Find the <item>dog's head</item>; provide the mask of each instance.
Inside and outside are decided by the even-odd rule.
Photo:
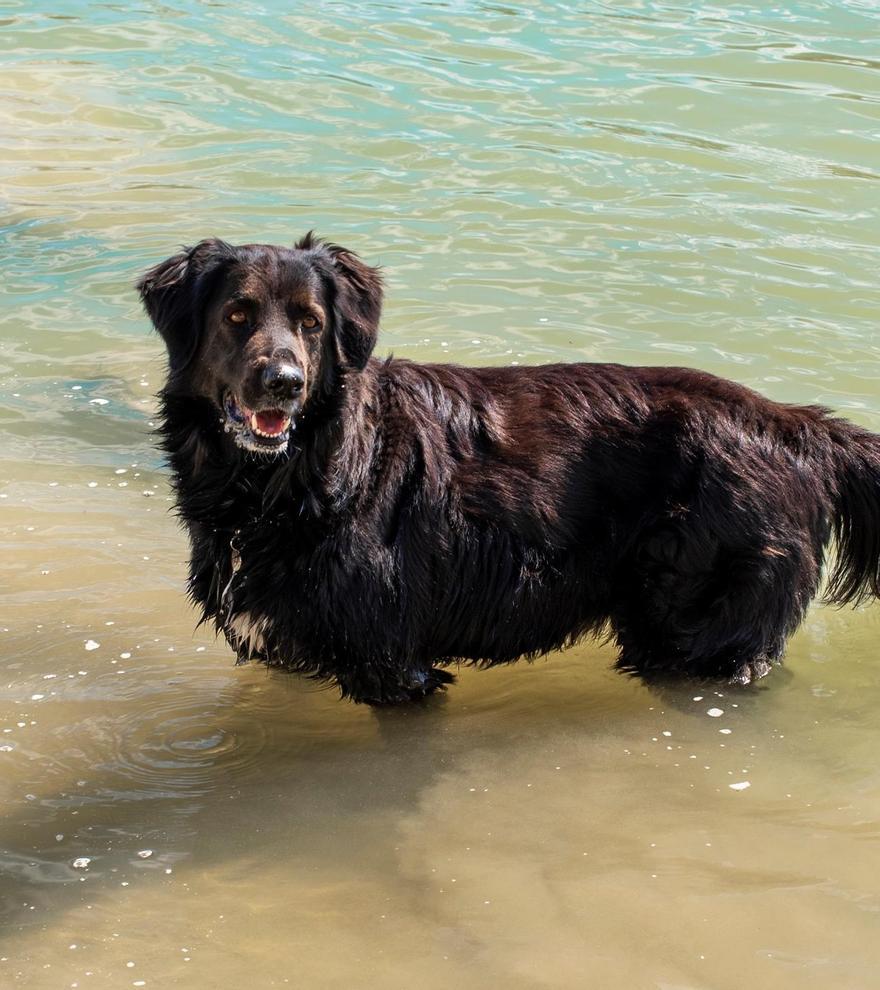
[[[382,302],[382,276],[345,248],[321,241],[309,234],[293,248],[254,244],[234,246],[217,239],[205,240],[147,271],[137,285],[149,316],[166,343],[169,356],[168,391],[199,396],[213,403],[236,443],[244,449],[271,455],[284,453],[297,419],[307,405],[329,389],[342,370],[363,370],[375,345]]]

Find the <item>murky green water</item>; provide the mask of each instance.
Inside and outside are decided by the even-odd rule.
[[[879,228],[880,8],[869,0],[758,5],[444,3],[81,3],[23,0],[3,5],[0,104],[4,222],[0,255],[0,503],[4,575],[0,611],[0,985],[39,988],[363,987],[368,988],[866,988],[878,985],[880,905],[880,606],[847,613],[816,608],[791,645],[787,667],[748,692],[679,687],[660,694],[610,671],[611,649],[588,644],[531,666],[472,673],[436,705],[378,714],[275,672],[233,668],[229,650],[194,629],[182,592],[186,546],[169,511],[167,480],[148,433],[164,359],[130,289],[139,270],[203,236],[290,242],[311,227],[386,266],[390,285],[382,352],[475,363],[586,359],[695,365],[743,381],[781,399],[825,403],[880,431]]]

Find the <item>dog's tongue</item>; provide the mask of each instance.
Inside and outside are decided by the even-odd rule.
[[[253,421],[259,431],[270,436],[281,434],[287,427],[289,421],[285,413],[280,410],[264,410],[253,413]]]

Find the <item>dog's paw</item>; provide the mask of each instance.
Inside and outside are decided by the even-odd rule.
[[[455,676],[447,671],[437,667],[433,667],[426,671],[410,671],[402,681],[392,685],[384,685],[379,695],[352,695],[354,700],[374,706],[386,706],[423,700],[438,691],[442,691],[455,681]]]
[[[738,667],[730,679],[731,684],[744,686],[752,683],[767,675],[772,670],[772,662],[764,657],[759,657],[749,661],[745,662]]]
[[[447,686],[455,682],[455,675],[441,668],[433,667],[427,671],[414,673],[407,688],[409,699],[414,700],[428,696],[439,690],[445,690]]]

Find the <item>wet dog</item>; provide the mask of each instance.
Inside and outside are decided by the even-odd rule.
[[[382,306],[381,274],[348,250],[308,235],[293,248],[205,240],[147,271],[138,286],[148,314],[167,345],[170,371],[161,395],[161,435],[191,546],[189,594],[243,660],[258,659],[334,683],[357,702],[390,703],[420,697],[453,680],[446,666],[461,662],[485,666],[539,656],[593,633],[615,639],[621,668],[647,675],[663,671],[746,682],[769,671],[818,590],[831,539],[838,547],[826,597],[838,605],[880,595],[880,438],[818,408],[777,404],[738,384],[691,369],[589,364],[474,368],[372,358]]]

